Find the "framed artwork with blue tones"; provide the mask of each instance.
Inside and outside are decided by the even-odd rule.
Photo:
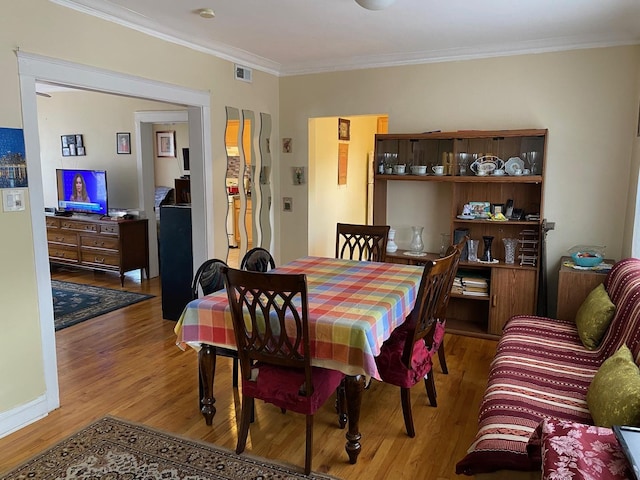
[[[23,129],[5,128],[0,128],[0,188],[7,188],[28,187],[25,148]]]

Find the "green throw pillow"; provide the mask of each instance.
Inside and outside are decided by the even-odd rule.
[[[640,426],[640,371],[634,360],[628,347],[624,344],[616,353],[603,362],[593,379],[587,394],[587,404],[595,425],[609,428],[613,425],[623,425]]]
[[[602,283],[591,291],[578,310],[575,321],[580,339],[585,347],[590,350],[597,348],[609,326],[615,312],[615,306],[611,301]]]

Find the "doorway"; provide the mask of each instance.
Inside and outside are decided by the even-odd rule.
[[[210,104],[210,93],[173,86],[111,71],[99,69],[23,52],[17,52],[18,61],[24,133],[30,183],[31,221],[33,232],[34,251],[43,354],[43,367],[46,385],[44,398],[30,405],[19,414],[27,421],[40,417],[59,406],[59,397],[51,286],[44,214],[44,207],[35,85],[37,81],[58,85],[181,105],[187,108],[190,134],[191,168],[196,179],[192,184],[192,213],[197,230],[193,232],[194,265],[199,265],[214,247],[213,226],[213,213],[207,213],[206,205],[213,203],[211,172],[212,166],[203,159],[211,159]],[[153,167],[138,153],[138,181],[141,194],[140,208],[147,211],[154,205],[154,179],[147,174]]]

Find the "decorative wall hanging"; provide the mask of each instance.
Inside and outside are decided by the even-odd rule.
[[[24,137],[22,129],[10,128],[0,128],[0,188],[4,189],[7,188],[28,187],[28,183],[26,162]]]
[[[349,145],[344,143],[339,144],[338,161],[338,185],[346,185],[347,181],[347,173],[348,155],[348,151]]]
[[[306,183],[305,174],[305,167],[301,166],[292,167],[293,180],[293,184],[296,185],[302,185]]]
[[[131,154],[130,133],[126,132],[119,132],[116,134],[117,140],[117,154]]]
[[[338,121],[338,136],[339,140],[344,140],[349,141],[350,139],[350,120],[346,119],[339,118]]]
[[[283,138],[282,141],[282,149],[283,153],[291,153],[292,151],[292,138]]]
[[[82,156],[86,155],[85,148],[83,141],[83,134],[75,134],[73,135],[61,135],[62,152],[62,156]]]
[[[157,157],[176,157],[175,136],[175,131],[156,131],[157,147]]]

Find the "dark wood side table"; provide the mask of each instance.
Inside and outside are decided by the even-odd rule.
[[[388,252],[386,254],[386,261],[390,263],[404,264],[413,265],[423,265],[426,261],[433,260],[440,258],[438,253],[423,252],[426,254],[423,256],[419,256],[405,255],[405,252],[409,252],[409,250],[398,249],[397,251],[392,253]]]
[[[566,256],[561,258],[561,262],[559,271],[558,290],[557,309],[556,318],[564,320],[574,320],[577,312],[584,300],[593,289],[599,284],[604,282],[608,271],[586,270],[579,270],[563,265],[567,261],[572,261],[571,257]],[[612,259],[605,259],[603,263],[612,264],[616,261]]]

